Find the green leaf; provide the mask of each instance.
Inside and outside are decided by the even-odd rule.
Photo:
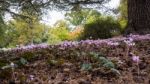
[[[119,75],[121,75],[121,73],[119,72],[120,71],[114,68],[111,68],[111,71]]]
[[[107,63],[108,61],[109,60],[104,57],[99,57],[99,60],[102,65]]]
[[[10,65],[6,65],[6,66],[1,67],[1,69],[5,69],[10,68],[12,67]]]
[[[92,65],[88,63],[83,63],[81,67],[82,70],[91,70],[92,69]]]
[[[88,53],[94,57],[94,58],[98,58],[99,56],[97,55],[100,55],[94,52],[93,52]]]
[[[20,61],[22,65],[24,65],[28,63],[26,59],[22,58],[21,57]]]
[[[115,66],[112,62],[108,62],[103,65],[103,66],[107,68],[115,68]]]

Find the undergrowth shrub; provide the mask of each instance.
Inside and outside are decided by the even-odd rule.
[[[105,17],[101,18],[97,18],[97,20],[90,23],[85,24],[84,26],[84,30],[82,34],[81,39],[90,39],[88,38],[92,39],[96,39],[100,38],[103,39],[110,38],[114,36],[120,35],[121,31],[121,27],[118,21],[113,19],[114,18],[108,17],[103,18]]]
[[[27,59],[26,59],[22,57],[14,63],[17,64],[19,66],[17,67],[22,67],[28,63]],[[29,59],[28,58],[28,60],[29,60]]]
[[[79,27],[76,27],[73,31],[69,32],[69,39],[67,40],[73,40],[71,41],[80,40],[80,38],[82,35],[82,33],[84,28],[81,26],[77,26]]]
[[[96,68],[103,68],[107,69],[106,72],[108,71],[107,70],[112,72],[117,74],[121,74],[120,73],[116,68],[116,64],[114,62],[107,58],[108,57],[102,54],[103,53],[90,52],[89,55],[90,55],[90,59],[94,60],[92,61],[94,62],[84,63],[82,64],[81,68],[84,70],[90,70]]]

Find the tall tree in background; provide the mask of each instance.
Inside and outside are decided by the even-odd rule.
[[[65,21],[61,20],[57,21],[54,25],[54,27],[50,28],[49,27],[48,34],[48,42],[49,44],[53,44],[60,43],[62,41],[68,40],[69,36],[69,30],[68,25]]]
[[[35,20],[34,22],[33,20],[32,27],[31,29],[30,26],[28,22],[26,22],[26,19],[22,20],[24,19],[17,18],[17,19],[10,21],[9,26],[8,33],[8,37],[6,38],[12,40],[7,42],[9,42],[8,46],[23,45],[34,43],[34,44],[39,43],[41,43],[43,38],[44,38],[45,30],[45,29],[44,25],[40,23],[41,22]]]
[[[34,11],[39,14],[39,15],[45,11],[46,10],[42,10],[44,9],[48,10],[49,9],[58,9],[67,10],[71,10],[75,8],[79,5],[86,7],[90,7],[94,6],[99,7],[99,5],[104,4],[110,1],[111,0],[1,0],[0,3],[0,11],[3,11],[11,14],[15,16],[17,15],[19,16],[23,16],[19,14],[14,12],[12,9],[17,8],[18,8],[17,11],[19,11],[23,9],[27,10],[31,10]],[[92,6],[89,6],[90,5]]]
[[[0,48],[4,46],[5,44],[5,39],[4,41],[5,36],[5,32],[7,28],[5,27],[7,27],[3,20],[3,18],[0,14]]]
[[[150,33],[150,0],[128,0],[128,28],[127,26],[126,34],[132,33],[139,34],[146,34]]]
[[[90,22],[90,21],[95,19],[99,17],[100,15],[101,17],[101,13],[96,10],[90,9],[86,9],[80,8],[80,9],[69,12],[67,12],[65,16],[66,16],[66,20],[72,25],[77,26],[81,26],[82,24],[82,27],[85,23]]]

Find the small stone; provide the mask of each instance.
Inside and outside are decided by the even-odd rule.
[[[69,68],[65,68],[64,71],[65,72],[69,72],[71,70]]]

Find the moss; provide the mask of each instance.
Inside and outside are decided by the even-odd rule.
[[[22,57],[28,61],[31,61],[35,56],[33,52],[26,52],[22,54]]]
[[[48,59],[47,62],[50,66],[62,66],[60,65],[64,64],[65,60],[63,59],[51,60],[53,59]]]
[[[58,61],[50,59],[48,59],[47,62],[50,66],[53,66],[57,64],[58,62]]]
[[[6,66],[9,62],[7,60],[1,59],[0,60],[0,68],[3,68],[1,67]]]
[[[20,81],[21,84],[25,84],[23,83],[28,79],[24,76],[26,75],[19,75]]]

